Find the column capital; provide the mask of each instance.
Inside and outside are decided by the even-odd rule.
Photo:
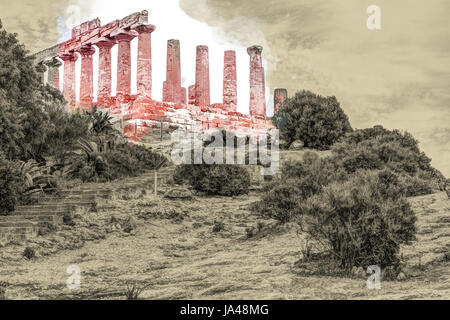
[[[71,61],[75,62],[78,58],[78,54],[77,56],[74,52],[67,52],[57,56],[64,61]]]
[[[92,43],[94,45],[95,45],[100,48],[101,47],[108,48],[112,48],[117,42],[116,40],[109,38],[105,37],[101,37]]]
[[[51,67],[57,68],[61,66],[62,65],[61,61],[58,60],[57,57],[52,57],[44,60],[43,62],[46,66]]]
[[[209,50],[207,45],[198,45],[196,48],[197,51],[207,51]]]
[[[141,25],[134,27],[134,30],[138,32],[139,34],[144,33],[152,33],[156,28],[157,27],[151,24],[146,24],[148,25]]]
[[[260,55],[262,53],[263,49],[263,47],[258,45],[254,45],[252,46],[247,48],[247,53],[250,55],[255,54]]]
[[[133,31],[128,31],[124,29],[119,29],[111,34],[111,37],[119,42],[126,41],[130,41],[137,36],[137,33]]]
[[[77,52],[81,54],[83,56],[92,56],[95,52],[95,48],[90,45],[86,45],[79,48],[78,48]]]

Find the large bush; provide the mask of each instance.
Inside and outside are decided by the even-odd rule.
[[[191,185],[194,189],[211,195],[234,196],[248,193],[248,191],[250,184],[250,174],[245,167],[237,165],[228,165],[224,164],[220,165],[214,164],[210,165],[204,164],[199,164],[197,165],[179,165],[176,169],[173,178],[176,183],[181,183],[186,182]]]
[[[296,93],[293,97],[286,100],[273,118],[273,122],[280,131],[280,138],[285,141],[288,147],[294,140],[299,140],[303,141],[305,147],[323,150],[327,149],[342,137],[346,133],[352,130],[347,116],[341,108],[339,103],[335,97],[324,97],[308,91],[301,91]]]
[[[445,178],[440,172],[431,166],[431,159],[419,150],[418,142],[412,135],[407,132],[403,133],[397,130],[388,130],[379,125],[372,128],[359,130],[349,133],[338,143],[333,146],[334,161],[341,164],[349,174],[361,169],[372,170],[390,169],[402,176],[405,183],[409,185],[409,190],[408,194],[412,196],[430,193],[434,190],[443,190]]]
[[[260,201],[259,201],[252,206],[252,211],[263,216],[275,219],[281,222],[287,222],[298,213],[299,204],[311,196],[320,192],[324,186],[333,181],[339,180],[343,180],[347,178],[345,171],[329,158],[319,158],[317,154],[312,152],[306,152],[302,161],[289,161],[283,164],[281,174],[281,176],[266,187]]]
[[[79,141],[79,146],[81,153],[72,155],[71,162],[68,170],[68,175],[74,178],[78,178],[85,182],[96,181],[108,181],[131,176],[135,176],[148,170],[152,170],[163,161],[164,156],[149,149],[142,146],[131,146],[127,143],[116,144],[109,148],[102,149],[94,142],[83,139]]]
[[[416,228],[415,223],[416,219],[415,215],[406,199],[402,195],[403,191],[397,187],[396,176],[385,172],[359,171],[346,182],[334,182],[323,188],[322,192],[311,197],[300,205],[298,220],[300,225],[305,232],[323,246],[325,250],[329,251],[340,264],[342,268],[348,270],[355,266],[366,267],[370,265],[388,266],[397,264],[399,260],[398,256],[400,245],[415,239]]]

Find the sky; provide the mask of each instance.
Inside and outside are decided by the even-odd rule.
[[[269,94],[276,88],[287,88],[290,95],[303,88],[324,95],[336,95],[354,128],[364,128],[379,124],[391,129],[409,130],[419,141],[421,149],[433,159],[432,164],[450,178],[450,29],[447,21],[450,14],[450,2],[446,0],[275,0],[123,0],[17,0],[13,2],[0,1],[0,16],[7,30],[18,33],[20,39],[33,51],[38,51],[67,39],[70,26],[98,16],[104,24],[136,11],[149,10],[149,23],[156,25],[156,31],[152,34],[153,74],[153,98],[160,99],[165,72],[166,40],[172,38],[179,39],[181,43],[182,77],[186,87],[194,83],[195,45],[206,44],[210,49],[211,102],[221,102],[222,92],[223,50],[236,49],[238,64],[238,110],[248,112],[248,62],[247,47],[256,44],[262,45],[267,87],[268,113],[271,114],[272,98]],[[369,5],[378,5],[381,10],[381,30],[369,30],[366,25],[368,15],[366,11]]]

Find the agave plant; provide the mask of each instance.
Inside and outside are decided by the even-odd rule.
[[[54,186],[53,176],[47,173],[48,172],[47,168],[44,164],[40,164],[32,160],[25,161],[15,161],[12,165],[15,170],[23,180],[24,185],[25,195],[29,195],[38,192],[42,192],[53,188]]]
[[[71,164],[66,171],[66,174],[76,177],[80,177],[84,181],[95,181],[98,177],[106,175],[107,164],[104,158],[102,150],[98,147],[97,143],[90,141],[86,139],[82,138],[77,142],[78,152],[73,152],[78,155]],[[80,155],[85,156],[80,159]]]
[[[91,114],[92,120],[92,122],[91,131],[98,135],[100,134],[107,133],[111,132],[113,129],[112,118],[108,113],[104,113],[99,111],[95,111]]]

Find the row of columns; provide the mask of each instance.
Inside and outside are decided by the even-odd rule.
[[[265,89],[265,78],[261,55],[262,51],[262,47],[258,46],[251,46],[247,51],[250,57],[250,114],[260,118],[265,118],[266,114]],[[186,96],[185,88],[181,88],[181,77],[180,46],[178,40],[169,40],[167,47],[167,59],[166,80],[163,85],[163,101],[179,103],[185,100]],[[207,46],[201,45],[196,47],[196,59],[195,84],[188,87],[188,103],[193,105],[205,107],[210,105],[210,87],[209,64],[209,51]],[[232,50],[224,51],[223,88],[223,105],[225,110],[235,112],[237,107],[237,84],[236,61],[236,52]]]
[[[107,103],[111,96],[111,49],[116,43],[118,47],[117,90],[117,95],[128,96],[131,94],[131,40],[138,36],[138,59],[137,63],[138,71],[137,83],[138,93],[141,96],[151,97],[152,79],[151,34],[156,28],[152,25],[144,25],[136,27],[134,30],[119,30],[115,32],[108,37],[103,37],[92,43],[81,47],[77,51],[64,53],[58,57],[64,61],[64,70],[63,93],[65,98],[71,105],[75,105],[76,98],[75,77],[75,64],[78,58],[77,52],[81,55],[80,107],[91,107],[93,99],[93,54],[96,52],[92,45],[96,45],[99,49],[98,104]]]
[[[93,100],[93,56],[95,52],[93,45],[98,46],[99,52],[98,104],[107,104],[111,97],[111,49],[116,43],[118,47],[117,90],[117,96],[129,96],[131,92],[131,40],[138,36],[137,81],[137,90],[138,96],[151,98],[152,92],[152,73],[151,34],[156,28],[152,25],[142,25],[130,30],[119,30],[107,37],[103,37],[90,44],[85,45],[73,52],[64,53],[58,57],[64,61],[63,95],[71,105],[75,105],[76,97],[75,74],[75,66],[78,56],[75,52],[79,53],[81,57],[80,107],[91,107]],[[163,102],[188,103],[203,107],[210,106],[209,50],[205,45],[197,46],[196,57],[195,85],[188,87],[188,101],[186,97],[186,88],[181,86],[181,73],[180,44],[179,40],[170,39],[167,44],[166,80],[163,84]],[[258,46],[252,46],[246,50],[250,57],[250,115],[264,119],[266,115],[265,88],[265,80],[261,57],[262,47]],[[229,50],[224,52],[223,86],[223,106],[226,111],[236,111],[237,99],[236,51]],[[59,88],[59,80],[57,71],[52,77],[55,86]]]

